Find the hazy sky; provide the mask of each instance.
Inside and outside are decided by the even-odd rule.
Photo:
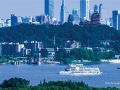
[[[44,0],[0,0],[0,17],[3,18],[10,18],[10,14],[16,14],[18,16],[34,16],[42,14],[44,14]],[[119,10],[120,8],[120,0],[91,0],[91,4],[90,7],[92,11],[93,9],[94,4],[98,4],[102,3],[104,5],[103,10],[103,17],[107,18],[111,16],[112,12],[112,10],[117,10],[115,9]],[[66,14],[69,13],[71,13],[72,9],[78,9],[79,11],[79,0],[65,0],[65,8]],[[63,0],[54,0],[55,2],[55,11],[54,16],[59,19],[60,8],[61,2]]]

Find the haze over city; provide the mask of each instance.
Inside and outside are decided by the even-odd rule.
[[[44,14],[44,0],[0,0],[0,7],[1,5],[0,12],[1,12],[0,15],[1,18],[10,18],[10,14],[15,14],[19,16],[32,16]],[[120,4],[120,0],[91,0],[91,4],[90,9],[93,10],[94,4],[98,4],[102,3],[103,5],[103,15],[101,15],[105,17],[103,18],[107,18],[111,17],[112,14],[112,10],[118,10],[120,9],[119,2]],[[65,9],[66,13],[71,13],[73,9],[78,9],[79,11],[79,0],[65,0]],[[61,0],[55,0],[55,8],[54,13],[55,11],[54,16],[58,19],[59,19]]]

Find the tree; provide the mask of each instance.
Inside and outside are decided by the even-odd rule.
[[[18,87],[22,88],[30,86],[29,85],[29,81],[26,80],[21,78],[11,78],[11,79],[3,81],[3,82],[0,86],[1,87],[5,88],[14,87]]]

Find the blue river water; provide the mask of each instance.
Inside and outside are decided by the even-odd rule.
[[[39,82],[44,80],[49,81],[54,81],[61,80],[59,81],[66,80],[78,81],[82,81],[84,82],[90,86],[97,87],[116,87],[120,88],[120,69],[116,69],[119,67],[120,67],[120,64],[108,64],[92,65],[88,65],[88,67],[90,66],[95,67],[99,67],[100,69],[103,73],[102,75],[98,76],[63,76],[59,75],[59,71],[63,70],[68,66],[66,65],[53,65],[45,64],[47,65],[42,64],[38,66],[32,65],[22,65],[18,66],[10,65],[0,65],[0,83],[4,81],[2,80],[8,79],[14,77],[18,77],[23,78],[29,80],[30,80],[31,85],[35,85],[39,84]]]

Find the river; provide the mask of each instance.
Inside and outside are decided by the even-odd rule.
[[[62,76],[58,74],[59,72],[59,71],[63,70],[68,66],[66,65],[54,65],[46,64],[42,64],[38,66],[36,65],[21,65],[17,66],[11,65],[0,65],[0,83],[4,81],[2,80],[8,79],[14,77],[18,77],[23,78],[29,80],[30,80],[31,85],[35,85],[39,84],[39,82],[44,80],[45,79],[47,81],[67,80],[78,81],[82,81],[89,85],[89,86],[98,87],[116,87],[120,88],[120,69],[117,69],[117,67],[120,67],[120,64],[108,64],[92,65],[87,65],[88,67],[90,66],[95,67],[99,67],[100,69],[103,73],[102,75],[98,76]]]

